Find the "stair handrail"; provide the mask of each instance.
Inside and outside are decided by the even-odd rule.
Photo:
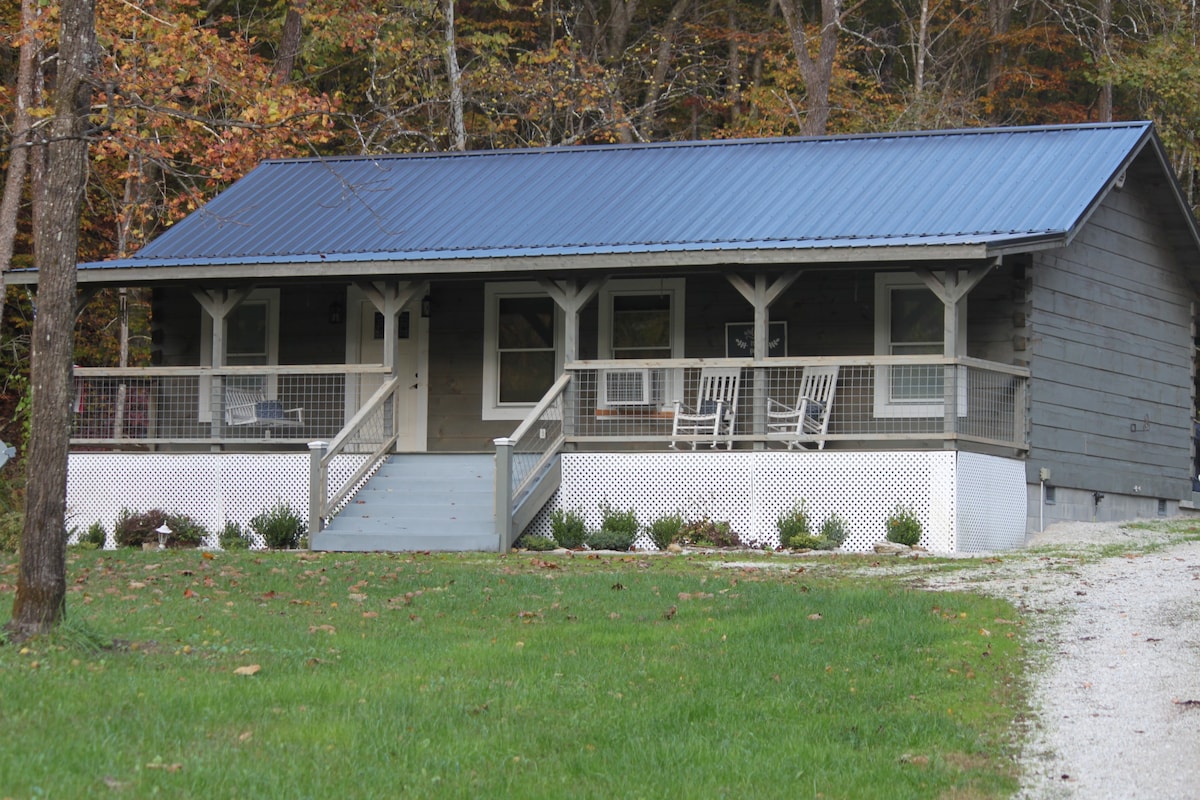
[[[313,453],[310,480],[309,535],[319,532],[326,521],[345,505],[364,479],[377,468],[391,451],[399,436],[398,424],[392,421],[390,434],[380,437],[361,465],[330,495],[328,484],[329,468],[335,457],[344,452],[350,443],[360,441],[355,438],[363,432],[376,415],[382,412],[387,401],[394,396],[401,379],[395,375],[384,382],[341,430],[330,443],[313,442],[309,446]]]
[[[565,440],[563,399],[573,377],[569,371],[561,375],[510,436],[493,440],[496,450],[495,522],[497,531],[499,552],[505,552],[511,548],[515,535],[513,528],[513,512],[518,500],[559,452]],[[557,426],[553,435],[546,435],[550,424],[556,422]],[[529,436],[540,422],[537,437]]]

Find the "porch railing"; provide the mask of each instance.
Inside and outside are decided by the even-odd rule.
[[[721,440],[739,447],[786,442],[787,436],[768,427],[767,402],[796,407],[805,368],[837,366],[838,374],[827,433],[822,437],[827,446],[859,447],[947,446],[1027,452],[1026,407],[1029,373],[1027,369],[970,358],[951,359],[939,356],[778,358],[761,361],[727,359],[635,361],[631,360],[579,361],[566,365],[573,378],[565,410],[566,441],[584,446],[601,446],[620,442],[636,444],[711,442],[712,436],[671,436],[676,401],[695,406],[705,366],[740,367],[740,384],[733,434]]]
[[[570,372],[561,376],[538,404],[510,436],[493,440],[496,447],[496,488],[495,493],[497,530],[500,551],[504,552],[511,547],[515,535],[524,527],[520,515],[514,516],[514,512],[522,508],[537,510],[534,506],[541,506],[533,498],[535,491],[547,476],[547,468],[560,451],[566,439],[564,420],[565,399],[573,378]]]
[[[299,443],[336,436],[362,400],[370,396],[390,373],[380,365],[306,365],[302,366],[76,368],[72,444],[87,446],[232,443],[236,444],[273,443],[290,440]]]
[[[379,467],[393,449],[399,434],[395,417],[396,393],[400,385],[400,378],[392,377],[382,384],[333,440],[327,444],[319,441],[309,443],[311,455],[309,515],[309,534],[319,533],[331,517],[341,509],[360,485]],[[329,486],[330,469],[335,459],[344,454],[362,454],[367,456],[358,467],[336,486]]]

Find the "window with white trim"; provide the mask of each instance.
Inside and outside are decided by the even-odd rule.
[[[563,370],[561,347],[563,318],[553,299],[532,282],[489,284],[485,286],[485,340],[482,419],[522,419],[542,398]]]
[[[681,358],[684,354],[684,280],[680,278],[667,279],[633,279],[609,281],[599,292],[598,354],[601,359],[660,359]],[[602,389],[597,407],[604,408],[614,405],[640,404],[664,407],[670,406],[678,397],[679,388],[671,369],[650,369],[637,371],[648,381],[634,401],[616,399]],[[630,397],[630,381],[635,375],[633,370],[624,375],[604,375],[601,380],[614,379],[614,385],[620,384],[622,396]]]
[[[945,305],[915,273],[877,273],[875,284],[875,354],[880,355],[941,355],[944,351]],[[876,417],[939,417],[945,414],[943,365],[884,365],[876,370],[874,413]],[[958,352],[965,352],[966,336],[966,305],[961,302],[958,323]],[[959,382],[959,413],[965,413],[965,383]]]
[[[278,365],[278,349],[280,290],[276,288],[254,290],[225,317],[224,353],[222,360],[225,366]],[[231,376],[225,379],[225,385],[260,392],[269,399],[276,398],[277,378],[274,374],[260,375]],[[201,313],[201,364],[212,364],[212,318],[206,313]],[[200,381],[199,420],[205,422],[211,421],[211,398],[212,384],[210,378],[202,377]]]

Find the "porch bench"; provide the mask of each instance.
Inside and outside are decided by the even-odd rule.
[[[285,409],[280,401],[268,399],[263,392],[244,389],[230,388],[226,390],[225,421],[229,426],[299,427],[303,425],[303,408],[295,408]]]

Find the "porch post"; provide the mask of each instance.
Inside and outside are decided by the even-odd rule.
[[[492,440],[496,448],[495,463],[494,507],[494,522],[497,539],[497,552],[504,553],[508,551],[513,537],[512,470],[513,450],[515,443],[513,439],[502,437]]]
[[[397,355],[398,349],[398,316],[413,299],[428,293],[428,281],[401,282],[388,281],[386,282],[358,282],[358,286],[371,303],[384,317],[383,348],[383,360],[392,377],[397,377],[399,368]],[[399,402],[394,399],[391,405],[392,411],[391,430],[399,432],[401,411]],[[409,325],[418,325],[419,321],[413,320]]]
[[[946,358],[953,359],[959,357],[959,315],[961,304],[971,290],[975,288],[991,270],[1001,263],[1000,257],[994,257],[981,264],[968,268],[964,279],[960,279],[959,268],[951,267],[943,271],[940,278],[927,268],[920,268],[913,270],[944,304],[944,336],[943,353]],[[958,446],[954,436],[957,430],[959,388],[966,389],[966,372],[955,364],[947,364],[944,368],[944,448],[954,449]]]
[[[768,274],[761,272],[756,273],[753,287],[737,273],[727,273],[726,278],[751,305],[754,311],[754,357],[752,431],[759,440],[754,443],[755,450],[765,448],[767,392],[768,375],[765,363],[769,353],[769,308],[799,276],[799,271],[777,277],[769,283]]]
[[[327,451],[328,442],[322,441],[308,442],[310,453],[308,520],[308,532],[310,547],[312,543],[312,537],[321,531],[325,499],[327,495],[327,476],[322,466],[322,461]]]
[[[605,282],[605,278],[592,279],[580,287],[574,279],[558,281],[541,277],[538,282],[564,314],[564,326],[563,359],[565,365],[578,360],[579,327],[580,310],[595,297]],[[573,401],[578,381],[573,381],[567,390],[569,396],[564,399],[563,418],[562,422],[564,436],[571,436],[575,431],[575,419],[571,409],[576,408]]]
[[[193,289],[193,296],[212,320],[211,350],[209,364],[215,372],[224,367],[226,317],[251,294],[253,287],[244,287],[235,289],[217,290]],[[225,414],[225,395],[222,376],[214,374],[207,389],[207,402],[211,417],[211,432],[214,439],[222,439]],[[206,392],[202,377],[199,388],[201,392]]]

